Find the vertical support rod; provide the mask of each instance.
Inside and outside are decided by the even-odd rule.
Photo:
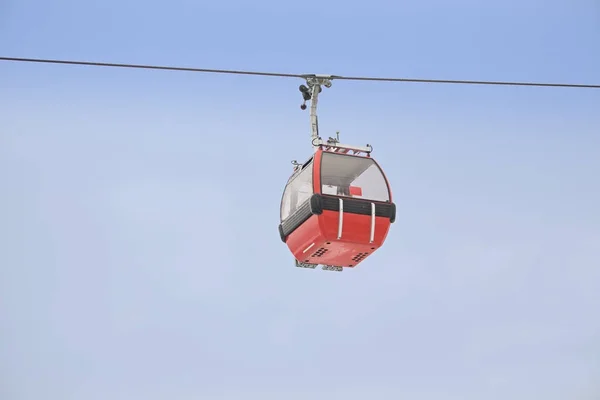
[[[315,84],[312,86],[311,101],[310,112],[311,134],[311,142],[313,146],[314,151],[316,152],[319,146],[314,144],[319,137],[318,120],[317,112],[318,98],[319,92],[321,91],[321,87],[319,84]]]
[[[317,112],[318,98],[319,94],[322,90],[322,86],[328,88],[332,86],[331,81],[332,77],[328,75],[313,75],[309,76],[306,76],[306,85],[301,85],[299,89],[302,93],[304,101],[300,109],[306,109],[306,101],[311,101],[310,110],[311,138],[311,144],[316,152],[321,145],[321,141],[319,134],[318,119]]]

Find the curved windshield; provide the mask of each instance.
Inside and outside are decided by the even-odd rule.
[[[281,221],[283,221],[292,214],[306,201],[310,198],[313,192],[312,168],[313,164],[312,160],[310,163],[306,164],[301,172],[288,183],[284,191],[284,195],[283,195],[280,214]]]
[[[325,152],[322,154],[321,169],[321,193],[327,195],[344,196],[364,199],[382,202],[390,201],[389,189],[384,175],[382,171],[373,159],[364,157],[359,157],[333,153]]]

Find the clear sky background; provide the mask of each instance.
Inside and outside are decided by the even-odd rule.
[[[344,142],[374,145],[374,156],[388,173],[399,213],[385,246],[357,268],[340,273],[298,269],[278,235],[279,201],[294,160],[310,157],[308,113],[300,110],[299,80],[0,62],[0,400],[360,399],[461,400],[599,399],[600,391],[600,90],[373,83],[337,81],[320,98],[321,131],[325,137],[340,129]],[[247,2],[153,1],[1,0],[0,5],[0,53],[4,56],[52,58],[308,73],[460,79],[522,80],[600,83],[600,3],[596,0],[516,0],[487,2],[471,0]]]

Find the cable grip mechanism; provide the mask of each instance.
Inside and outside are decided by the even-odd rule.
[[[300,107],[302,110],[306,110],[307,107],[306,102],[311,100],[316,103],[318,94],[319,92],[320,94],[322,90],[321,86],[324,86],[328,88],[332,87],[332,77],[328,75],[310,75],[305,77],[306,81],[306,85],[300,85],[299,89],[302,94],[303,102]]]

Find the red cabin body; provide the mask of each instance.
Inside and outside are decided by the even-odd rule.
[[[334,267],[354,267],[382,246],[387,236],[390,226],[394,222],[396,212],[388,182],[382,170],[372,157],[328,151],[320,149],[303,165],[298,167],[286,185],[281,204],[281,223],[279,227],[281,239],[287,244],[298,263],[310,265],[313,269],[317,264]]]

